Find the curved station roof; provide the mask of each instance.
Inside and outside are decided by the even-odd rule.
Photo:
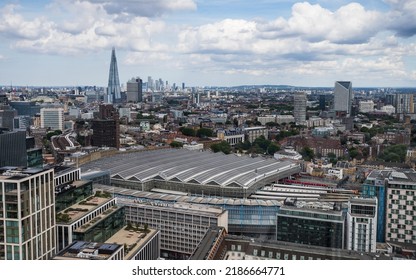
[[[285,171],[298,169],[300,165],[290,160],[282,161],[278,161],[274,159],[265,159],[261,157],[253,158],[246,156],[226,155],[222,153],[191,151],[184,149],[164,149],[125,154],[126,153],[104,158],[85,164],[81,167],[83,172],[93,169],[109,170],[111,174],[111,178],[142,183],[155,179],[160,180],[182,183],[209,185],[214,185],[224,187],[238,187],[247,188],[259,181],[270,177],[274,177]]]

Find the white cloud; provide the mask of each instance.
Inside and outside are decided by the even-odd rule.
[[[15,48],[26,51],[42,53],[73,55],[82,53],[99,49],[108,49],[114,46],[118,48],[137,51],[159,51],[167,48],[162,42],[152,40],[154,35],[165,30],[165,23],[158,19],[151,19],[143,17],[134,17],[124,21],[117,21],[115,15],[109,15],[102,9],[95,4],[80,2],[73,2],[66,0],[52,4],[49,8],[57,13],[54,15],[63,15],[61,21],[42,18],[35,18],[31,20],[25,20],[23,16],[18,13],[15,7],[6,6],[2,11],[3,16],[8,18],[5,22],[0,22],[0,30],[9,36],[18,39],[10,45]]]
[[[188,10],[196,10],[197,6],[196,2],[192,0],[80,0],[80,1],[93,3],[100,4],[109,14],[113,14],[129,16],[156,17],[170,12]]]
[[[48,34],[51,28],[53,28],[54,24],[41,17],[36,18],[30,21],[25,20],[21,15],[16,12],[20,8],[15,5],[7,5],[0,10],[0,35],[3,34],[3,36],[20,39],[27,39],[34,40],[39,38]]]

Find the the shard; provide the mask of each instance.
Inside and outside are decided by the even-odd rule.
[[[115,53],[115,48],[113,48],[112,51],[110,67],[109,71],[109,75],[107,91],[107,103],[117,103],[121,101],[121,91],[118,72],[117,61]]]

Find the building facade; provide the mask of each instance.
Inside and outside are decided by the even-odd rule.
[[[294,113],[295,122],[298,124],[304,124],[306,120],[306,113],[307,97],[305,92],[295,92],[294,95],[294,110],[293,115]]]
[[[106,102],[111,104],[115,103],[119,103],[121,100],[121,90],[118,71],[117,61],[115,52],[115,48],[112,49],[112,50],[110,66],[107,91]]]
[[[335,83],[334,94],[334,110],[336,113],[340,112],[344,112],[348,117],[351,113],[352,103],[353,98],[352,83],[349,81],[336,81]]]
[[[283,205],[279,210],[277,214],[277,220],[276,239],[279,241],[291,242],[310,245],[332,248],[345,249],[345,216],[341,210],[329,209],[320,209],[305,207],[300,207],[295,204],[293,205]]]
[[[376,243],[377,221],[377,199],[375,198],[370,199],[366,198],[353,198],[348,202],[347,225],[347,249],[350,250],[362,252],[369,252],[376,253]]]
[[[55,224],[55,202],[53,177],[54,169],[13,169],[9,167],[0,171],[0,260],[44,260],[51,259],[55,252],[56,243]]]
[[[128,81],[127,84],[127,92],[126,90],[127,100],[129,102],[142,102],[143,100],[143,84],[142,80],[138,77],[137,78],[133,78]]]
[[[41,128],[46,128],[52,130],[61,130],[61,132],[64,128],[64,112],[63,108],[43,108],[40,110],[41,118]]]
[[[129,199],[117,198],[117,203],[124,206],[126,215],[126,221],[141,226],[147,225],[152,228],[159,229],[161,233],[161,244],[162,256],[180,255],[186,258],[192,254],[211,226],[219,226],[228,229],[228,213],[220,208],[209,207],[201,205],[194,205],[182,203],[169,204],[165,203],[145,203],[135,202]]]

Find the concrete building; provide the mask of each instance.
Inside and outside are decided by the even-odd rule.
[[[415,205],[416,197],[416,172],[410,169],[409,170],[391,171],[386,179],[387,183],[386,204],[386,242],[409,244],[416,244],[416,231],[415,233],[416,219]]]
[[[233,261],[243,260],[247,261],[254,260],[266,260],[270,261],[283,260],[379,260],[392,260],[392,257],[385,254],[365,253],[333,248],[327,248],[318,246],[299,244],[288,242],[255,239],[247,237],[234,235],[227,235],[224,240],[214,259],[217,260],[228,260]]]
[[[359,104],[359,112],[363,113],[367,113],[374,112],[374,110],[375,106],[374,101],[370,100],[366,101],[360,101]]]
[[[266,116],[259,116],[257,117],[257,121],[261,123],[262,126],[263,124],[263,126],[267,124],[268,123],[272,122],[276,122],[276,115],[268,115]]]
[[[413,114],[414,112],[414,94],[402,93],[397,93],[395,97],[395,102],[396,114]]]
[[[258,127],[248,127],[243,129],[243,131],[245,135],[245,140],[250,141],[248,142],[253,143],[257,137],[264,136],[266,140],[267,138],[268,140],[268,129],[265,127],[260,126]]]
[[[137,200],[125,199],[118,197],[117,203],[124,206],[126,215],[127,222],[141,226],[147,225],[152,228],[156,228],[160,230],[161,234],[161,243],[162,257],[171,258],[187,259],[195,250],[211,226],[222,227],[227,230],[228,226],[228,213],[224,209],[193,204],[179,203],[170,204],[161,202],[144,203]]]
[[[375,253],[377,248],[376,247],[377,218],[377,198],[361,198],[357,197],[352,199],[348,202],[347,223],[347,248],[345,249],[361,252],[370,252]]]
[[[244,142],[245,138],[245,134],[244,134],[243,130],[236,128],[238,129],[222,130],[222,129],[217,131],[217,138],[222,139],[220,140],[226,141],[231,145],[229,146],[234,146],[239,143],[242,142]]]
[[[43,108],[40,110],[41,122],[41,128],[44,128],[52,130],[59,130],[63,131],[64,129],[64,109],[62,108]]]
[[[36,169],[32,168],[22,169],[8,167],[0,169],[0,260],[44,260],[51,259],[55,252],[56,245],[55,222],[55,198],[54,194],[53,169]]]
[[[127,100],[129,102],[142,102],[143,100],[143,84],[142,80],[138,77],[130,79],[127,83],[127,92],[126,90]]]
[[[294,112],[293,112],[296,124],[304,124],[306,120],[306,111],[307,101],[307,97],[305,92],[295,92],[294,95]]]
[[[275,122],[279,124],[279,125],[293,123],[291,122],[295,122],[295,119],[293,115],[278,115],[277,114]]]

